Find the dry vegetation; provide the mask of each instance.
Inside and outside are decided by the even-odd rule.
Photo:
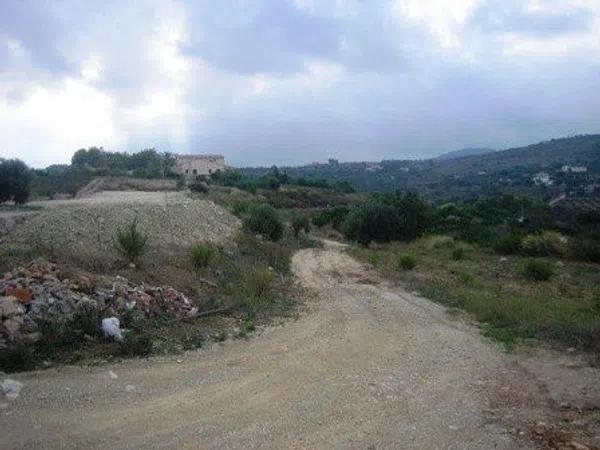
[[[458,308],[466,310],[482,323],[485,335],[501,340],[509,350],[521,339],[542,339],[594,352],[600,355],[600,266],[596,265],[553,258],[537,259],[545,267],[550,267],[552,272],[547,282],[528,276],[531,259],[517,256],[502,257],[489,250],[482,249],[444,236],[430,236],[408,243],[394,243],[374,245],[370,248],[354,247],[352,251],[357,257],[369,262],[386,276],[422,294],[451,308]],[[416,265],[410,270],[398,266],[406,255],[412,255]]]
[[[304,234],[296,236],[288,224],[284,224],[282,237],[276,242],[242,231],[239,220],[219,206],[196,195],[191,198],[177,197],[177,201],[166,206],[151,202],[97,202],[97,196],[71,204],[52,206],[28,218],[5,237],[6,243],[0,251],[0,270],[9,270],[41,256],[59,263],[63,272],[71,272],[75,278],[84,269],[89,278],[120,275],[133,282],[155,286],[170,286],[185,294],[199,311],[198,317],[176,319],[157,317],[150,321],[132,322],[129,317],[119,317],[123,326],[131,331],[124,343],[111,342],[98,335],[54,345],[38,345],[35,350],[3,359],[3,365],[12,370],[35,367],[41,363],[106,360],[119,357],[181,351],[199,347],[207,340],[221,341],[230,337],[246,337],[256,326],[293,315],[296,309],[298,296],[290,271],[291,256],[297,249],[316,244]],[[123,250],[119,237],[134,220],[145,243],[134,258]],[[227,193],[229,203],[235,202],[235,193]]]

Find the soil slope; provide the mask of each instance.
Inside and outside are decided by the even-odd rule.
[[[226,242],[239,229],[239,220],[221,207],[209,201],[190,198],[183,192],[104,191],[89,197],[66,200],[32,202],[32,205],[44,207],[41,211],[26,216],[4,239],[11,245],[31,246],[50,251],[55,256],[72,263],[81,263],[84,267],[92,262],[95,267],[109,266],[118,256],[114,250],[115,232],[137,218],[139,227],[148,235],[148,257],[153,258],[187,250],[194,244],[205,241]]]

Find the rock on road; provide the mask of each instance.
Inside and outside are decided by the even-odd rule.
[[[24,384],[19,397],[0,409],[0,448],[196,448],[219,449],[257,448],[456,449],[511,449],[525,447],[487,414],[487,384],[504,365],[505,355],[470,326],[446,314],[442,308],[426,300],[388,286],[346,254],[329,244],[326,249],[306,249],[296,254],[292,263],[299,281],[315,294],[300,318],[279,327],[268,328],[252,339],[230,341],[177,357],[162,357],[127,361],[95,367],[65,367],[11,376]]]

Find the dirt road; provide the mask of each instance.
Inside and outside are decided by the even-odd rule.
[[[292,261],[299,280],[315,294],[300,318],[281,327],[269,328],[247,341],[235,340],[183,355],[131,361],[89,368],[69,367],[12,376],[25,385],[18,399],[3,405],[0,411],[0,448],[228,448],[485,449],[512,449],[525,447],[490,417],[489,395],[505,365],[505,355],[459,319],[449,317],[441,308],[419,297],[388,287],[338,248],[302,250]]]

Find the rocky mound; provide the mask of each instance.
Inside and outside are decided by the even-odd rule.
[[[191,199],[182,195],[172,196],[167,199],[164,193],[153,193],[157,198],[148,200],[146,195],[141,202],[132,201],[133,197],[122,193],[124,201],[100,201],[93,197],[84,201],[63,202],[58,206],[48,206],[42,211],[27,218],[25,222],[16,227],[4,238],[9,245],[37,247],[47,251],[54,257],[87,267],[98,267],[102,264],[113,264],[119,257],[114,247],[115,233],[137,218],[139,229],[148,235],[146,258],[154,259],[186,251],[194,244],[205,241],[218,243],[227,241],[239,229],[239,220],[222,208],[209,201]]]
[[[64,333],[68,331],[71,339],[83,339],[100,334],[102,318],[114,317],[122,319],[126,315],[140,321],[155,317],[178,317],[195,315],[198,310],[185,295],[168,286],[135,285],[122,277],[97,277],[84,273],[73,274],[61,273],[56,265],[43,260],[36,260],[27,267],[18,268],[3,275],[0,279],[0,352],[23,345],[33,344],[41,339],[56,339],[57,329]]]

